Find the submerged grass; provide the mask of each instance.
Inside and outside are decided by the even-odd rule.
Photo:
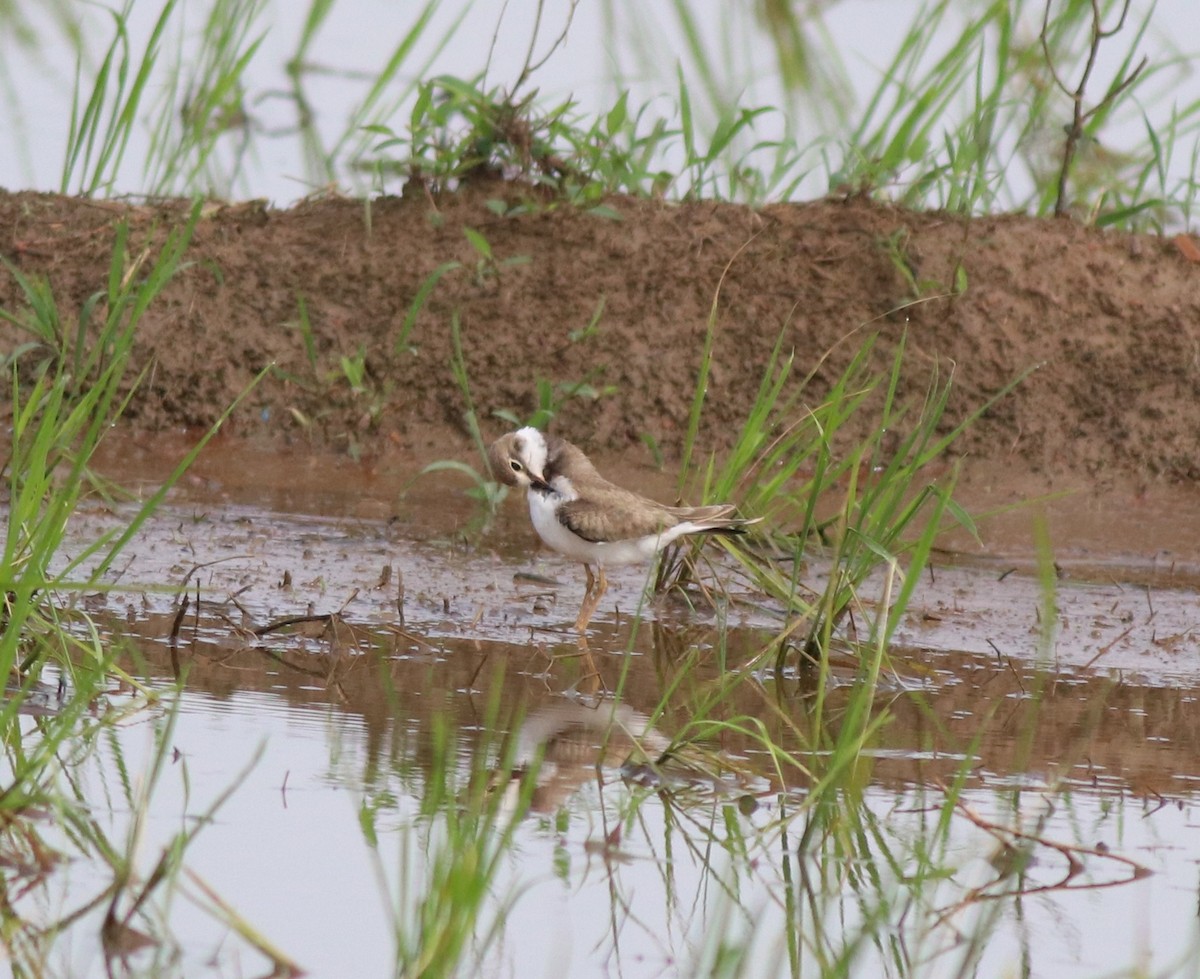
[[[171,929],[173,907],[181,897],[222,921],[282,974],[298,974],[294,965],[189,871],[184,860],[199,834],[204,832],[259,758],[255,754],[212,800],[192,811],[187,758],[179,758],[173,732],[180,704],[168,694],[165,709],[147,708],[143,698],[127,698],[111,692],[104,683],[112,661],[104,658],[90,672],[76,671],[72,694],[32,723],[9,725],[2,762],[12,782],[0,796],[0,849],[11,867],[4,880],[5,924],[1,946],[17,976],[80,975],[80,963],[95,957],[95,947],[110,973],[120,974],[134,958],[149,975],[177,975],[185,952]],[[160,833],[161,797],[173,767],[186,808],[178,814],[182,825],[175,833]],[[62,895],[60,876],[88,868]],[[135,734],[146,733],[149,742],[139,746]],[[81,957],[77,943],[90,953]]]
[[[882,691],[878,682],[889,652],[881,642],[860,652],[836,683],[831,670],[788,678],[754,668],[754,659],[712,675],[712,663],[726,661],[719,647],[670,662],[660,702],[649,723],[672,731],[668,743],[641,742],[649,763],[623,767],[632,774],[619,813],[621,826],[641,826],[640,811],[652,809],[645,833],[663,833],[664,886],[668,908],[691,899],[676,882],[686,854],[702,867],[703,926],[674,952],[694,970],[723,975],[917,976],[976,973],[996,950],[996,936],[1027,893],[1054,898],[1070,891],[1133,883],[1146,873],[1135,862],[1089,842],[1064,843],[1047,829],[1056,808],[1073,806],[1071,788],[1033,771],[1025,754],[1007,773],[1030,790],[991,788],[977,777],[999,726],[1006,744],[1015,729],[1027,750],[1043,721],[1041,702],[1054,676],[1036,667],[1024,686],[1027,712],[1017,722],[1002,701],[981,702],[968,739],[959,743],[928,704],[929,739],[911,750],[959,759],[949,777],[921,778],[912,786],[907,762],[897,788],[895,770],[881,779],[875,768],[897,749],[882,737],[895,701],[924,701],[920,692]],[[1090,735],[1110,707],[1100,695],[1056,770],[1066,775],[1089,749]],[[693,797],[697,780],[727,787],[759,780],[756,793]],[[697,682],[698,656],[707,659],[708,679]],[[614,897],[614,917],[637,913]],[[747,895],[765,893],[772,896],[761,908]],[[1044,863],[1065,865],[1063,877]],[[732,755],[716,745],[739,745]],[[655,777],[637,777],[647,767]]]
[[[635,879],[645,891],[645,877],[631,872],[625,883],[620,867],[650,857],[660,862],[662,902],[684,922],[672,921],[668,950],[689,974],[855,976],[879,972],[900,976],[941,975],[937,964],[948,957],[968,972],[978,968],[1005,912],[999,903],[973,891],[967,866],[988,848],[988,836],[1017,841],[1029,851],[1051,852],[1056,844],[1042,838],[1046,828],[1015,807],[1011,820],[982,820],[971,810],[990,795],[965,789],[977,761],[976,745],[966,746],[955,776],[942,786],[889,789],[876,784],[874,753],[884,716],[874,709],[878,694],[864,685],[847,690],[838,709],[825,715],[822,732],[807,725],[819,715],[811,697],[790,695],[784,704],[762,689],[761,712],[739,716],[726,705],[733,685],[756,686],[752,673],[723,679],[709,701],[689,699],[680,686],[696,664],[682,661],[656,724],[666,724],[666,713],[690,718],[666,747],[647,734],[622,768],[624,784],[614,777],[615,762],[596,783],[594,847],[606,854],[614,936],[651,923],[660,911],[636,902],[625,888]],[[1019,893],[1038,884],[1014,879],[998,861],[985,886]],[[761,779],[755,794],[731,792],[733,771],[754,784],[745,765]],[[704,747],[720,740],[744,746],[738,758]],[[626,716],[613,706],[612,723],[630,737]],[[777,721],[791,727],[790,735],[781,739]],[[561,756],[550,778],[563,778]],[[963,840],[976,829],[982,830],[966,848]],[[866,730],[854,718],[873,717]],[[762,780],[781,788],[764,791]],[[613,938],[613,955],[623,942]],[[595,708],[602,717],[610,705]]]

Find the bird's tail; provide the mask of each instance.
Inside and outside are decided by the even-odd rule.
[[[698,532],[732,536],[740,535],[747,533],[747,528],[762,521],[762,517],[753,518],[715,517],[713,518],[694,520]]]

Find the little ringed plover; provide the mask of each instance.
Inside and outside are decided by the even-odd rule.
[[[602,477],[584,453],[572,443],[528,426],[498,438],[489,449],[489,462],[496,478],[506,484],[526,488],[531,521],[541,540],[551,548],[582,563],[587,577],[584,599],[574,628],[582,634],[607,588],[605,567],[646,562],[675,540],[686,535],[702,533],[737,534],[756,521],[733,518],[734,504],[691,507],[665,505],[616,485]],[[590,567],[598,568],[595,578]]]

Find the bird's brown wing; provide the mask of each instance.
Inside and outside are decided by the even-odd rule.
[[[658,533],[680,522],[666,507],[647,507],[644,500],[637,500],[642,505],[626,507],[620,505],[619,501],[610,498],[602,502],[583,499],[572,500],[561,505],[558,510],[558,519],[564,526],[583,539],[595,543],[636,538]]]

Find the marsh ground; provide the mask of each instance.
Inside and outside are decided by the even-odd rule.
[[[908,346],[902,394],[916,406],[935,374],[955,373],[951,425],[1021,374],[1033,371],[957,442],[965,502],[980,515],[985,554],[968,536],[946,537],[905,614],[876,703],[890,718],[864,755],[864,814],[884,829],[877,839],[907,854],[910,815],[965,771],[964,809],[948,809],[961,852],[987,853],[1000,823],[1036,818],[1044,855],[1029,886],[1048,903],[1048,929],[1028,929],[1019,910],[1001,923],[984,967],[1001,972],[1019,959],[1031,975],[1089,974],[1152,946],[1158,963],[1193,960],[1194,832],[1198,695],[1193,616],[1200,579],[1200,513],[1195,500],[1200,289],[1187,243],[1007,216],[969,221],[845,200],[762,208],[612,199],[601,213],[528,205],[504,184],[437,198],[312,201],[282,212],[251,204],[207,209],[183,270],[141,322],[135,366],[146,370],[121,427],[101,446],[96,469],[135,489],[154,486],[263,368],[271,367],[97,591],[76,596],[123,644],[131,672],[157,687],[187,674],[172,745],[176,762],[159,788],[151,824],[169,836],[193,798],[220,798],[235,777],[245,782],[188,860],[234,904],[317,976],[392,969],[400,906],[372,888],[404,894],[416,838],[402,813],[435,778],[431,733],[449,717],[464,731],[459,761],[473,757],[492,689],[514,717],[523,709],[556,753],[505,873],[522,886],[518,911],[538,924],[510,929],[504,942],[514,975],[529,963],[565,974],[608,974],[614,954],[659,976],[702,954],[706,914],[675,922],[676,895],[712,883],[707,858],[684,880],[677,855],[714,831],[674,831],[676,812],[705,814],[754,843],[742,875],[751,922],[791,877],[767,857],[778,814],[808,787],[781,780],[755,742],[727,736],[709,746],[741,779],[668,791],[645,794],[623,758],[595,755],[597,705],[621,704],[619,722],[685,732],[706,689],[778,633],[778,610],[748,600],[725,617],[645,596],[642,572],[622,573],[593,623],[590,651],[568,630],[583,587],[576,567],[540,551],[515,498],[486,527],[455,472],[412,479],[425,463],[446,458],[475,462],[451,325],[457,317],[465,376],[485,437],[547,406],[554,430],[584,444],[613,475],[664,499],[672,494],[711,310],[717,305],[714,359],[698,446],[721,452],[748,411],[777,340],[796,351],[806,404],[816,403],[872,331],[881,368],[902,337]],[[107,283],[117,221],[130,219],[130,255],[185,215],[183,203],[130,205],[30,194],[0,195],[0,249],[15,269],[50,282],[69,339],[75,311]],[[196,974],[241,974],[255,953],[232,944],[224,923],[184,909],[155,953]],[[813,708],[801,685],[750,674],[727,710],[780,723],[770,734],[784,745]],[[128,506],[92,496],[76,512],[59,560],[66,562],[129,518]],[[148,725],[129,722],[96,763],[96,785],[141,766]],[[984,885],[928,900],[960,911],[1010,875],[985,869]],[[957,943],[938,915],[913,914],[917,944]],[[854,664],[833,662],[831,715],[856,691]],[[62,974],[102,974],[93,943],[82,937]],[[558,947],[540,947],[545,920],[572,917]],[[0,309],[22,309],[15,278],[0,276]],[[1054,880],[1058,838],[1077,845],[1064,879]],[[1038,574],[1037,534],[1048,536],[1057,573]],[[15,325],[0,324],[4,350],[30,338]],[[294,893],[356,895],[354,901],[290,900]],[[773,941],[793,919],[777,915],[761,929]],[[758,800],[734,821],[732,796]],[[273,624],[313,616],[298,630]]]
[[[209,208],[196,230],[190,265],[145,317],[138,341],[138,366],[150,368],[126,415],[134,430],[174,430],[209,425],[267,364],[275,366],[234,417],[229,431],[256,440],[311,443],[371,459],[395,450],[427,457],[467,456],[464,397],[451,371],[451,318],[457,314],[471,395],[486,435],[505,427],[495,411],[527,417],[545,400],[555,410],[552,429],[596,451],[649,462],[653,443],[671,459],[683,440],[710,311],[717,308],[715,355],[699,444],[719,450],[728,444],[754,398],[775,341],[797,353],[797,378],[814,371],[806,399],[818,399],[870,331],[881,333],[880,359],[904,335],[910,351],[907,395],[922,395],[933,370],[954,371],[957,418],[1028,370],[1032,373],[983,417],[958,445],[958,451],[1034,477],[1033,486],[1188,484],[1200,474],[1200,266],[1190,242],[1096,230],[1068,221],[914,213],[851,198],[752,208],[726,204],[610,199],[599,212],[539,205],[512,184],[473,185],[451,195],[355,200],[328,198],[277,211],[255,203]],[[0,194],[0,249],[16,269],[48,278],[63,310],[76,307],[106,282],[116,221],[132,220],[131,250],[182,217],[182,203],[130,205],[29,193]],[[16,282],[0,276],[0,308],[20,308]],[[0,340],[12,346],[22,335],[3,324]],[[444,269],[423,299],[421,287]]]

